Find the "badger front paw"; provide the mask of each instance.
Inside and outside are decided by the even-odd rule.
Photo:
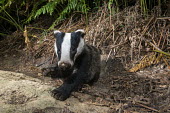
[[[43,68],[41,69],[42,73],[42,75],[48,77],[57,78],[56,74],[57,75],[58,75],[58,71],[57,67],[46,67],[48,68]]]
[[[52,71],[53,70],[51,70],[47,68],[40,69],[42,70],[42,75],[45,76],[50,76]]]
[[[70,95],[70,93],[60,88],[57,88],[51,91],[52,95],[55,99],[63,101],[67,99]]]

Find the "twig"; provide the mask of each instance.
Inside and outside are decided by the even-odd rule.
[[[125,41],[125,42],[112,46],[109,47],[112,49],[122,45],[126,44],[128,41]]]
[[[158,50],[159,48],[156,50],[152,50],[159,53],[161,53],[170,57],[170,54],[161,50]]]
[[[147,24],[141,34],[140,38],[141,40],[139,46],[139,57],[140,55],[140,50],[141,48],[140,49],[141,45],[141,41],[144,40],[143,36],[145,35],[146,31],[147,31],[150,24],[154,19],[156,17],[152,17]]]
[[[102,12],[100,16],[97,24],[97,28],[95,29],[100,29],[100,28],[102,17],[104,13]],[[94,36],[93,43],[93,47],[95,44],[96,40],[96,36],[98,32],[96,32]],[[98,47],[98,46],[97,45],[97,47]]]
[[[139,103],[134,103],[140,106],[151,110],[156,112],[160,112],[158,110],[153,108]]]
[[[146,43],[147,42],[156,49],[162,52],[163,52],[163,51],[151,42],[149,40],[145,39]]]
[[[145,27],[145,28],[141,34],[141,36],[140,36],[142,40],[146,41],[148,43],[152,46],[157,50],[162,53],[166,53],[163,51],[149,40],[148,39],[144,39],[143,37],[146,32],[148,29],[149,24],[153,21],[154,17],[152,17],[149,21]],[[157,19],[161,19],[160,18],[159,18],[155,19],[156,22]],[[167,18],[169,18],[168,16]],[[162,17],[161,20],[162,19],[163,19]]]
[[[106,62],[107,62],[111,54],[113,49],[111,49],[107,57]]]
[[[133,103],[131,100],[130,103],[132,103],[132,104],[140,106],[148,109],[156,112],[159,112],[157,109],[147,106],[138,102]],[[129,102],[129,100],[121,99],[116,99],[116,100],[124,102]]]
[[[26,28],[32,29],[36,29],[40,30],[49,31],[48,29],[39,28],[35,27],[28,27]]]
[[[45,64],[50,61],[51,58],[49,58],[49,59],[42,63],[34,65],[37,67],[39,67]]]
[[[97,103],[95,103],[85,102],[90,105],[101,106],[108,107],[113,109],[114,107],[110,105],[103,104]]]
[[[111,49],[107,57],[106,63],[110,57],[111,54],[113,50],[113,48],[115,48],[124,44],[128,42],[126,41],[124,42],[110,47]]]
[[[55,53],[54,51],[53,53],[51,63],[52,64],[54,59]]]
[[[97,45],[98,48],[102,42],[104,42],[111,36],[112,32],[113,31],[109,31],[108,35],[109,34],[107,37],[105,37],[103,36]]]
[[[170,17],[159,17],[161,18],[156,18],[159,19],[170,19]]]

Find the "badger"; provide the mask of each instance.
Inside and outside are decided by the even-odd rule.
[[[59,100],[64,101],[72,94],[70,93],[74,91],[81,88],[83,84],[91,84],[91,85],[99,79],[100,73],[100,50],[93,46],[86,44],[84,39],[85,33],[83,29],[79,29],[75,31],[70,33],[67,33],[56,30],[54,31],[54,35],[55,39],[54,48],[58,61],[57,60],[57,65],[50,69],[51,70],[47,72],[43,71],[45,72],[44,76],[51,74],[51,76],[55,77],[56,78],[63,78],[63,84],[59,87],[51,91],[53,97]]]

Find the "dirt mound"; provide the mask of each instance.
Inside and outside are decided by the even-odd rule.
[[[20,73],[11,72],[5,71],[0,70],[0,112],[3,113],[11,112],[16,113],[22,112],[27,113],[27,112],[36,113],[43,113],[59,112],[63,113],[80,112],[95,112],[99,113],[108,112],[109,108],[107,107],[91,105],[84,103],[79,102],[79,100],[73,97],[71,97],[65,101],[64,102],[56,100],[52,97],[51,96],[49,92],[53,88],[52,85],[51,86],[49,82],[44,82],[36,78],[33,78],[24,74]],[[86,97],[88,96],[83,95]]]

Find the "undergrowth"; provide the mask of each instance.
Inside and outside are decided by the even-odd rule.
[[[124,0],[120,1],[116,0],[108,0],[105,2],[98,0],[94,0],[90,2],[86,0],[41,0],[39,2],[33,1],[28,1],[24,0],[19,2],[12,0],[2,0],[0,3],[1,7],[0,8],[1,20],[0,21],[3,31],[0,35],[5,35],[10,29],[14,29],[10,25],[14,26],[16,30],[15,34],[21,34],[20,36],[13,34],[7,37],[11,37],[18,36],[15,40],[11,39],[4,40],[0,41],[0,45],[1,47],[0,52],[4,53],[13,48],[11,45],[15,45],[15,41],[19,47],[24,44],[17,43],[16,39],[21,39],[25,41],[28,49],[29,47],[30,56],[33,56],[34,58],[38,58],[48,53],[47,55],[53,55],[53,47],[50,45],[53,45],[52,31],[51,29],[57,29],[66,32],[70,32],[75,30],[79,28],[84,28],[86,31],[86,41],[89,43],[102,49],[103,54],[107,54],[107,60],[111,57],[122,56],[126,57],[129,56],[132,62],[135,59],[140,59],[145,55],[154,52],[156,56],[160,56],[156,54],[163,54],[163,56],[168,56],[167,59],[169,59],[169,48],[170,42],[168,38],[169,36],[169,18],[165,18],[161,16],[163,12],[160,4],[165,4],[167,1],[140,0],[132,3],[130,0]],[[50,17],[53,17],[53,22],[48,27],[49,29],[39,28],[31,25],[30,23],[38,23],[43,27],[41,21],[47,18],[45,22],[48,23]],[[43,15],[48,15],[42,19]],[[13,40],[12,44],[9,43]],[[24,37],[22,36],[24,31]],[[143,64],[142,67],[146,67]],[[154,64],[152,63],[146,63],[149,64]],[[11,10],[15,8],[16,10]],[[5,48],[4,43],[6,46]]]
[[[95,12],[106,3],[109,10],[109,12],[114,13],[114,14],[122,9],[135,4],[135,3],[139,2],[140,7],[143,14],[147,15],[150,10],[155,6],[159,6],[160,7],[164,5],[168,1],[164,0],[163,1],[157,0],[141,0],[137,1],[129,0],[120,0],[122,1],[116,0],[108,0],[104,1],[98,0],[94,0],[90,1],[86,0],[41,0],[37,1],[33,0],[31,1],[23,0],[19,1],[11,0],[1,0],[0,3],[0,12],[1,16],[0,17],[3,20],[0,20],[1,27],[0,30],[1,30],[0,35],[2,34],[3,35],[11,33],[10,31],[18,30],[18,29],[23,31],[25,25],[29,24],[33,21],[37,21],[41,15],[48,15],[53,18],[53,21],[51,25],[49,25],[49,28],[52,29],[63,21],[67,18],[69,18],[73,14],[81,14],[85,15],[86,21],[86,25],[88,22],[88,13],[90,12]]]
[[[130,58],[131,66],[128,68],[130,72],[134,72],[151,65],[158,64],[158,63],[166,60],[166,65],[170,65],[167,62],[169,62],[169,52],[170,42],[169,38],[170,27],[168,24],[170,18],[159,17],[158,11],[159,7],[152,10],[152,14],[145,17],[143,13],[139,4],[134,5],[136,6],[129,7],[120,12],[116,13],[117,14],[112,15],[108,8],[106,4],[98,10],[98,12],[94,14],[94,13],[89,14],[89,24],[85,27],[86,21],[83,15],[79,21],[74,21],[74,15],[69,19],[68,19],[60,26],[56,28],[59,30],[65,32],[71,32],[79,28],[83,28],[86,32],[86,37],[85,35],[86,42],[99,48],[102,50],[102,54],[107,55],[107,60],[110,58],[121,57],[126,59]],[[44,40],[42,44],[41,44],[39,48],[33,48],[35,53],[36,53],[35,58],[54,56],[54,52],[53,47],[54,39],[51,31],[48,35],[43,38]],[[130,67],[134,67],[131,70]],[[127,60],[128,65],[129,60]]]

